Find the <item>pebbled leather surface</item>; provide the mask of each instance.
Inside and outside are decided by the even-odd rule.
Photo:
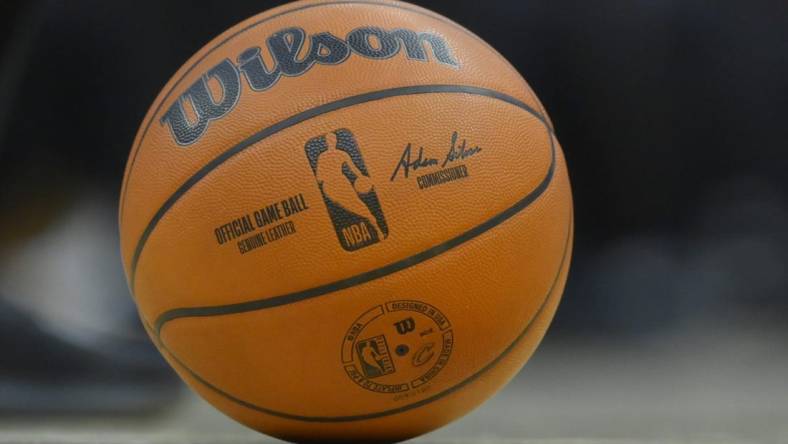
[[[164,312],[193,307],[228,307],[225,315],[175,318],[152,335],[168,360],[195,390],[230,416],[261,431],[289,439],[402,439],[429,431],[464,414],[502,387],[526,361],[544,334],[560,298],[571,252],[571,194],[563,155],[539,103],[519,74],[491,48],[451,22],[421,8],[398,2],[300,2],[277,8],[241,23],[198,52],[168,83],[143,123],[132,150],[122,193],[121,248],[128,276],[141,236],[166,200],[210,161],[263,129],[310,109],[348,97],[392,88],[441,84],[486,88],[523,103],[523,107],[485,95],[438,93],[389,97],[323,113],[268,136],[215,166],[167,208],[142,247],[132,285],[143,322],[150,328]],[[159,123],[162,114],[204,71],[252,46],[262,46],[270,34],[295,25],[309,34],[327,31],[341,37],[362,26],[430,32],[445,38],[460,68],[438,63],[413,60],[401,53],[382,61],[353,54],[336,66],[316,65],[299,77],[283,77],[268,91],[252,92],[243,81],[240,99],[231,113],[211,123],[200,141],[187,147],[177,145],[167,127]],[[451,323],[453,338],[448,362],[421,388],[400,396],[365,389],[349,377],[341,353],[346,332],[369,309],[397,300],[418,300],[437,308]],[[308,143],[342,128],[351,131],[367,171],[358,186],[375,192],[388,230],[386,238],[351,252],[344,248],[310,161]],[[376,270],[437,246],[490,221],[541,186],[548,185],[532,203],[496,225],[406,268],[294,303],[257,310],[239,310],[233,306],[311,289]],[[307,208],[225,243],[218,242],[215,230],[249,214],[292,197]],[[446,168],[461,166],[468,176],[421,190],[418,177],[440,171],[450,148],[464,142],[475,153],[446,163]],[[237,241],[287,222],[295,231],[241,255]],[[435,157],[435,162],[404,174],[401,165],[407,145],[411,145],[411,162]],[[344,421],[339,418],[379,413],[375,418]]]

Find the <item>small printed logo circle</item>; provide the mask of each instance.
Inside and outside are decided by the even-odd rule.
[[[431,380],[447,365],[454,343],[452,326],[446,317],[433,305],[411,300],[400,300],[374,307],[363,314],[354,322],[344,337],[342,348],[342,362],[347,375],[358,385],[367,390],[382,393],[402,393],[423,386]]]

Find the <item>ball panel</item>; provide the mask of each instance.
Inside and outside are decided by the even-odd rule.
[[[205,47],[195,59],[201,61],[192,69],[185,69],[183,78],[166,98],[157,99],[161,104],[150,125],[143,124],[144,138],[139,137],[141,144],[134,154],[134,166],[125,185],[122,218],[122,250],[127,269],[141,234],[157,210],[173,191],[204,165],[236,143],[258,130],[320,104],[367,92],[411,85],[438,84],[455,84],[485,87],[511,95],[534,107],[538,107],[520,75],[481,41],[471,36],[464,30],[404,4],[394,3],[379,4],[347,3],[300,9],[291,14],[279,15],[254,27],[248,27],[262,19],[253,18],[235,27]],[[326,31],[344,40],[352,30],[365,26],[374,26],[389,30],[400,28],[433,34],[444,40],[460,65],[460,69],[437,61],[435,55],[424,45],[427,62],[408,58],[404,47],[393,57],[380,60],[351,53],[343,63],[332,65],[314,65],[300,76],[282,76],[274,86],[262,92],[253,92],[244,74],[239,74],[240,96],[235,107],[226,117],[212,121],[198,141],[186,147],[178,146],[168,126],[159,121],[180,96],[204,74],[225,59],[237,64],[237,57],[249,47],[259,47],[270,68],[274,64],[265,40],[278,31],[292,27],[304,28],[307,36]],[[221,42],[226,42],[212,53],[208,50]],[[305,42],[299,57],[310,48]],[[235,34],[242,28],[249,28],[240,34]],[[190,106],[187,100],[183,107],[188,110]],[[216,86],[216,80],[207,82]]]
[[[492,98],[459,94],[402,96],[359,105],[312,119],[267,139],[226,162],[189,191],[164,217],[147,243],[137,269],[136,298],[149,323],[173,308],[230,304],[285,294],[330,283],[391,264],[444,242],[480,224],[532,193],[547,177],[553,156],[547,131],[542,123],[524,110]],[[337,231],[306,148],[310,141],[338,130],[352,136],[374,187],[385,222],[397,227],[377,243],[349,252],[345,248],[346,230]],[[295,196],[307,209],[267,224],[259,228],[257,211]],[[241,254],[239,244],[285,223],[291,223],[295,233]],[[456,153],[465,142],[464,154],[476,153],[450,162],[445,167],[468,176],[422,189],[446,161],[453,145]],[[246,215],[255,230],[219,244],[215,230]],[[345,205],[358,205],[354,210],[372,217],[360,203],[346,178],[339,177],[337,196],[345,193]],[[437,165],[407,168],[400,165],[410,143],[410,163],[434,157]],[[383,237],[380,222],[366,227],[370,236]]]

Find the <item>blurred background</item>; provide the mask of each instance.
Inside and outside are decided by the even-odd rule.
[[[576,206],[576,248],[567,289],[553,326],[539,351],[510,388],[466,419],[427,439],[480,441],[500,438],[746,442],[788,442],[788,142],[788,1],[641,0],[604,2],[528,0],[416,1],[459,22],[492,44],[520,70],[548,108],[568,159]],[[32,436],[41,441],[79,436],[188,436],[216,443],[229,436],[258,439],[191,396],[158,356],[141,328],[123,276],[118,248],[117,202],[124,165],[139,123],[164,83],[198,48],[235,23],[283,1],[81,1],[1,0],[0,5],[0,346],[0,438]]]

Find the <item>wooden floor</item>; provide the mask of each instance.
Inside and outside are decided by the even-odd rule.
[[[548,443],[552,444],[633,443],[788,443],[788,337],[763,333],[691,333],[627,344],[603,343],[558,343],[548,338],[532,360],[514,382],[495,398],[467,417],[438,431],[414,441],[420,443]],[[0,419],[0,443],[37,444],[138,444],[231,444],[275,442],[232,422],[192,395],[185,394],[179,407],[165,416],[145,419],[127,418],[62,418]]]

